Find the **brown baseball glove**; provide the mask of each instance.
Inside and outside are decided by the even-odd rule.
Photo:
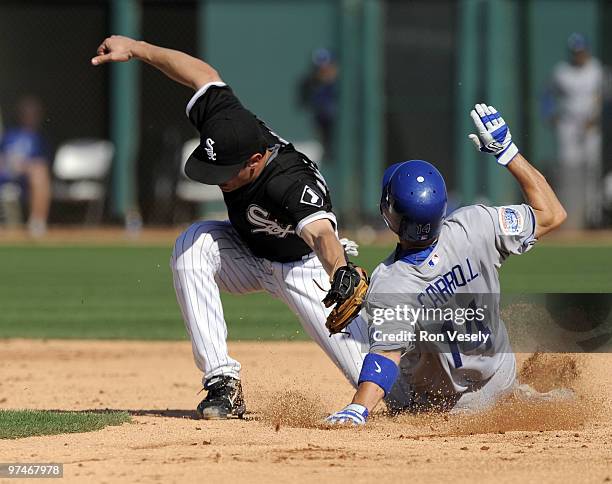
[[[369,281],[365,270],[349,262],[348,264],[337,269],[332,278],[331,287],[323,301],[326,307],[330,307],[335,304],[335,306],[327,318],[326,326],[331,335],[338,333],[345,329],[360,311],[367,291]]]

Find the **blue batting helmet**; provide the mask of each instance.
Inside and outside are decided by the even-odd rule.
[[[392,165],[384,172],[382,195],[380,205],[381,213],[388,227],[403,240],[416,241],[428,240],[437,237],[441,229],[443,220],[446,214],[447,204],[447,194],[444,179],[440,172],[431,164],[422,160],[411,160]]]

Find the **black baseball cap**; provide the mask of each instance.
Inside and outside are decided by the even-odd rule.
[[[228,181],[236,175],[243,167],[245,162],[255,153],[263,153],[267,146],[260,124],[253,114],[246,110],[235,110],[230,112],[226,112],[205,122],[200,131],[200,144],[189,157],[185,165],[185,174],[191,179],[204,184],[219,185]]]

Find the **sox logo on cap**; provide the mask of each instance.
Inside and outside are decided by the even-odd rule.
[[[213,145],[215,144],[214,140],[210,139],[212,138],[207,138],[205,144],[206,142],[206,146],[205,150],[208,156],[211,161],[216,161],[216,154],[214,151]]]

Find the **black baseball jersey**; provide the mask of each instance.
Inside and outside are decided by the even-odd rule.
[[[329,219],[335,227],[336,221],[332,208],[329,190],[315,163],[299,152],[289,143],[278,136],[260,120],[261,128],[272,154],[266,166],[255,181],[232,192],[223,192],[230,221],[245,243],[255,256],[279,262],[295,261],[312,252],[310,248],[299,235],[305,225],[319,219]],[[188,119],[200,130],[205,120],[224,114],[225,110],[245,109],[229,87],[219,81],[205,86],[197,92],[187,106]]]

